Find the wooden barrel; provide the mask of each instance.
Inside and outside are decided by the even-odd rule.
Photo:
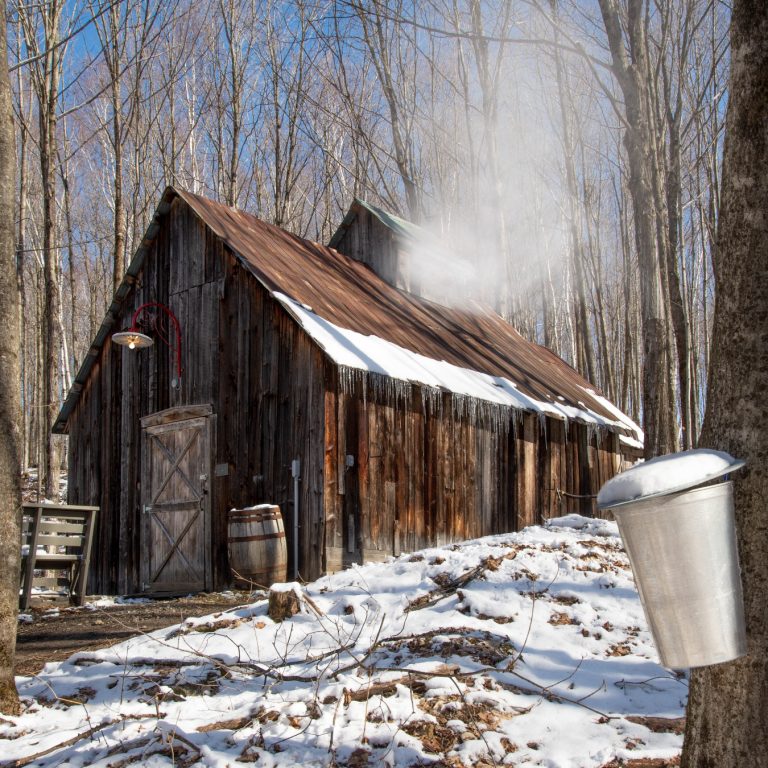
[[[233,574],[235,587],[249,589],[259,587],[267,587],[273,583],[287,581],[287,549],[282,517],[278,506],[265,504],[247,508],[230,510],[228,517],[228,551],[230,568]]]

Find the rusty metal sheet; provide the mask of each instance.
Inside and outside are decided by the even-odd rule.
[[[364,334],[377,336],[419,354],[465,368],[509,379],[525,394],[538,400],[581,409],[587,408],[613,422],[616,417],[584,389],[596,389],[574,369],[546,348],[528,341],[497,314],[477,304],[469,311],[449,308],[396,289],[377,276],[369,267],[328,247],[303,239],[245,213],[188,192],[176,192],[200,217],[247,265],[269,291],[278,291],[311,308],[314,313],[336,325]]]

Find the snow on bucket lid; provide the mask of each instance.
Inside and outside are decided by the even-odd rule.
[[[661,456],[638,464],[615,476],[604,484],[598,493],[597,500],[598,508],[602,510],[646,499],[683,491],[723,476],[744,466],[745,461],[735,459],[727,453],[708,449],[694,449],[687,451]]]

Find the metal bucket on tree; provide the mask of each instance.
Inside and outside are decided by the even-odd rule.
[[[282,516],[278,506],[264,504],[247,508],[230,510],[228,517],[228,548],[229,562],[236,587],[250,589],[257,587],[266,587],[276,582],[284,582],[287,577],[287,548]]]
[[[650,491],[639,483],[640,495],[623,499],[615,493],[604,493],[608,484],[599,492],[598,506],[613,513],[629,558],[648,623],[663,665],[672,669],[706,666],[735,659],[747,653],[741,578],[738,558],[732,482],[701,485],[742,467],[744,463],[734,461],[708,474],[686,476],[686,471],[675,475],[675,468],[683,466],[678,459],[682,458],[690,464],[696,452],[690,451],[660,458],[668,462],[671,482]],[[621,474],[648,472],[655,459]]]

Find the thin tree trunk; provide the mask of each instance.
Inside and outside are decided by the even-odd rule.
[[[495,309],[508,320],[520,312],[519,302],[513,299],[512,285],[513,279],[506,219],[507,212],[504,200],[503,180],[499,161],[498,140],[498,109],[499,85],[498,81],[499,65],[491,66],[488,42],[484,29],[481,4],[479,0],[470,0],[470,8],[472,40],[482,101],[483,134],[492,205],[497,227],[496,240],[497,254],[492,255],[491,267],[500,263],[501,267],[496,282]],[[501,26],[502,32],[506,27],[511,4],[506,4],[506,16]],[[518,325],[522,318],[517,317]]]
[[[17,209],[16,267],[18,288],[20,298],[19,307],[19,320],[22,328],[21,351],[21,387],[25,404],[22,428],[21,464],[25,471],[30,464],[31,424],[31,410],[28,399],[30,395],[30,368],[27,356],[26,331],[29,324],[22,322],[27,314],[27,302],[25,290],[25,272],[27,217],[28,213],[27,204],[28,189],[27,170],[27,156],[28,126],[24,108],[24,90],[21,75],[20,67],[17,76],[17,87],[19,95],[19,110],[21,118],[19,122],[19,195]],[[20,46],[21,30],[17,25],[17,37]],[[31,388],[34,395],[34,377]]]
[[[76,274],[74,263],[74,239],[71,210],[71,197],[67,162],[60,162],[60,166],[62,182],[66,232],[67,241],[69,296],[70,302],[69,306],[70,316],[69,355],[73,369],[77,371],[76,340],[76,321],[78,301],[77,297]],[[70,377],[71,382],[71,370]]]
[[[421,218],[421,204],[420,193],[414,179],[414,175],[407,148],[408,134],[403,124],[400,107],[397,97],[388,46],[381,14],[381,0],[373,0],[369,9],[359,0],[353,0],[352,4],[361,22],[363,37],[370,54],[388,108],[395,161],[404,188],[409,217],[417,223]]]
[[[579,193],[576,172],[574,140],[571,131],[571,110],[566,102],[568,90],[567,75],[563,67],[561,53],[558,47],[559,36],[555,25],[555,46],[553,54],[554,58],[561,126],[563,137],[563,157],[566,175],[568,226],[575,287],[574,305],[577,358],[576,367],[591,383],[596,383],[596,369],[589,321],[587,314],[585,281],[584,276],[584,252],[577,208]],[[557,0],[550,0],[553,17],[557,22]]]
[[[20,380],[20,335],[19,312],[20,298],[16,264],[14,213],[15,209],[16,169],[14,125],[11,89],[7,65],[6,24],[5,4],[0,12],[0,328],[4,329],[0,337],[0,529],[3,533],[0,537],[0,712],[11,715],[20,714],[20,707],[14,676],[14,664],[19,586],[21,505],[19,448],[20,408],[19,388]]]
[[[643,424],[645,435],[645,458],[674,451],[676,444],[676,436],[673,401],[669,387],[671,365],[662,263],[657,230],[659,212],[654,198],[653,151],[647,101],[642,90],[648,86],[648,64],[645,54],[645,0],[629,0],[627,25],[632,55],[631,63],[625,48],[616,0],[600,0],[600,6],[611,50],[613,71],[624,96],[627,124],[624,138],[630,172],[629,185],[634,211],[635,237],[639,262],[643,352],[642,376]]]
[[[19,5],[19,15],[28,49],[39,57],[32,67],[32,77],[37,101],[39,130],[38,141],[41,182],[44,296],[42,325],[43,335],[43,389],[42,408],[46,448],[45,473],[45,494],[52,499],[58,492],[58,438],[50,431],[59,409],[60,393],[59,389],[60,337],[58,332],[60,320],[58,253],[56,231],[56,203],[57,113],[63,50],[60,44],[60,24],[62,8],[59,0],[52,0],[42,6],[33,8]]]

